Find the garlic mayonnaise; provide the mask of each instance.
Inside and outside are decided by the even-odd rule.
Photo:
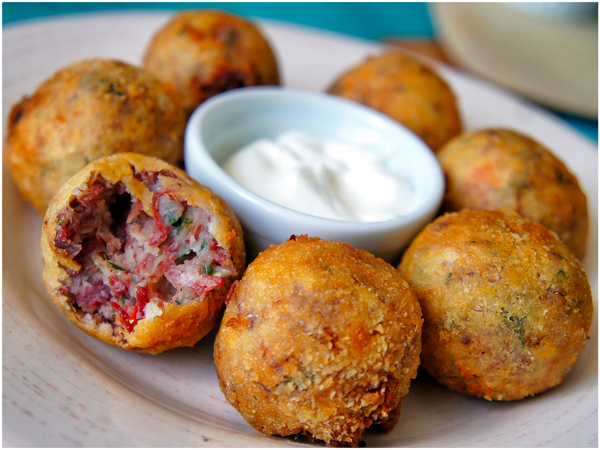
[[[387,153],[326,140],[297,131],[290,131],[279,136],[276,140],[262,139],[252,142],[235,153],[223,164],[224,170],[240,184],[254,193],[282,206],[308,214],[337,220],[371,222],[391,219],[407,213],[413,196],[412,188],[403,178],[387,169],[384,163]]]

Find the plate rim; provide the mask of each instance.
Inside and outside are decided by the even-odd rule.
[[[41,23],[54,22],[61,22],[65,20],[78,20],[82,17],[96,19],[100,16],[138,16],[137,11],[129,10],[107,13],[81,13],[65,16],[56,16],[48,18],[42,18],[19,22],[15,22],[13,26],[7,24],[3,29],[3,34],[10,29],[35,26]],[[257,19],[256,21],[267,26],[279,26],[287,28],[294,28],[304,32],[313,33],[321,35],[333,35],[344,41],[367,42],[373,46],[373,42],[360,38],[349,37],[340,33],[324,30],[316,29],[312,27],[279,21]],[[238,435],[230,437],[233,443],[237,443],[241,446],[249,446],[248,440],[261,446],[299,445],[288,441],[261,435],[250,437],[242,433],[238,439]],[[596,154],[592,150],[591,155],[595,155],[597,164],[597,144],[587,136],[575,129],[559,118],[533,104],[529,105],[527,101],[522,101],[536,113],[540,113],[565,128],[565,132],[572,133],[575,137],[587,142],[588,145],[596,146]],[[14,305],[12,297],[19,294],[12,291],[15,283],[11,278],[11,268],[5,259],[6,255],[3,250],[3,291],[4,305]],[[179,419],[180,425],[194,426],[196,430],[206,431],[210,438],[214,430],[206,425],[189,418]],[[519,100],[523,100],[514,95],[484,80],[474,80],[482,84],[484,88],[494,90],[499,95],[508,95]],[[596,290],[594,294],[594,302],[595,306],[593,323],[595,347],[597,350],[597,260],[596,263]],[[151,10],[143,10],[144,15],[162,16],[166,19],[173,11]],[[14,445],[15,440],[11,434],[11,429],[4,428],[3,441],[6,445]],[[6,340],[7,334],[5,319],[11,319],[11,311],[5,316],[3,315],[3,342],[10,342],[10,339]],[[473,78],[452,68],[448,68],[445,70],[456,71],[458,76],[462,77]],[[3,241],[5,243],[7,234],[10,230],[3,226]],[[596,193],[593,210],[597,213],[597,206],[598,198]],[[3,177],[10,177],[10,176],[3,165]],[[593,387],[597,395],[597,366],[596,369],[596,382]],[[219,429],[217,434],[221,434],[227,430]],[[3,201],[7,191],[3,188]],[[6,217],[5,203],[3,203],[3,211]],[[3,125],[5,122],[5,113],[3,109]],[[2,401],[6,408],[8,399]],[[118,392],[119,388],[111,385],[111,389],[115,388]],[[8,381],[3,378],[3,386]],[[597,398],[596,400],[596,418],[597,416]],[[3,414],[3,423],[7,419]],[[65,440],[66,445],[72,444]],[[5,224],[5,217],[3,217],[3,225]],[[3,351],[3,363],[5,361]],[[206,441],[204,445],[210,445]],[[597,441],[597,430],[595,442]],[[597,186],[597,176],[595,181]],[[12,183],[12,179],[7,182]]]

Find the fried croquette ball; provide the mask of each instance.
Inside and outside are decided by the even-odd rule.
[[[123,349],[155,354],[177,347],[192,346],[218,324],[229,287],[240,277],[245,265],[245,256],[242,232],[238,220],[226,204],[209,190],[188,177],[183,171],[160,160],[136,154],[124,153],[98,159],[81,170],[63,186],[49,207],[42,228],[43,279],[52,299],[64,315],[80,328],[96,338]]]
[[[542,225],[514,214],[506,215],[500,212],[464,210],[458,213],[449,213],[439,218],[425,228],[407,249],[399,269],[416,293],[424,313],[422,366],[442,384],[459,392],[492,400],[516,400],[543,392],[561,382],[573,367],[585,345],[592,321],[593,305],[591,290],[585,272],[570,250]]]
[[[182,99],[186,111],[190,114],[200,104],[212,96],[228,90],[250,86],[279,84],[279,72],[275,56],[268,42],[256,26],[243,18],[223,12],[210,10],[182,11],[155,34],[143,58],[144,67],[163,81],[172,83]]]
[[[375,422],[392,428],[398,415],[400,404],[416,374],[420,354],[421,311],[417,300],[406,282],[393,267],[364,251],[357,250],[346,244],[302,236],[271,247],[262,253],[249,266],[241,281],[232,289],[215,344],[215,361],[221,389],[227,399],[254,428],[269,435],[303,435],[332,444],[358,444],[365,429]]]
[[[173,99],[170,88],[145,71],[122,62],[96,59],[78,62],[61,70],[40,85],[32,96],[24,98],[12,108],[8,125],[6,160],[22,196],[43,215],[52,199],[61,186],[88,163],[101,157],[117,153],[132,152],[156,157],[176,165],[183,161],[183,140],[186,118],[179,103]]]
[[[558,158],[536,141],[519,133],[504,129],[485,129],[464,134],[452,140],[441,149],[437,155],[445,173],[447,183],[443,209],[450,212],[463,209],[480,210],[494,210],[508,213],[515,212],[530,219],[540,222],[548,229],[555,232],[579,259],[585,254],[589,218],[586,197],[579,185],[578,180]]]
[[[361,64],[351,69],[339,77],[327,91],[332,94],[356,101],[384,113],[409,128],[424,140],[431,149],[435,151],[452,138],[461,133],[462,129],[461,119],[454,94],[444,80],[430,68],[416,59],[402,52],[389,51],[380,55],[370,57]]]

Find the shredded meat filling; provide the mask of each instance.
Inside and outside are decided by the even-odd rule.
[[[99,175],[84,191],[75,192],[68,206],[58,215],[55,245],[80,265],[82,269],[63,284],[62,293],[68,297],[71,308],[90,315],[97,322],[111,322],[116,328],[122,327],[131,332],[137,322],[145,317],[145,308],[148,303],[160,304],[167,302],[179,305],[201,297],[213,289],[228,289],[228,279],[237,275],[231,257],[216,241],[209,231],[210,217],[205,211],[178,199],[176,194],[162,186],[161,177],[177,178],[171,172],[157,173],[142,172],[135,175],[153,194],[152,208],[154,217],[145,214],[141,201],[127,192],[124,183],[110,184]]]

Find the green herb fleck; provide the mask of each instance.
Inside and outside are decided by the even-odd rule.
[[[59,217],[56,221],[57,224],[62,224],[64,221],[64,217]]]
[[[451,271],[447,276],[445,281],[445,285],[448,286],[451,282],[452,277],[453,273]]]
[[[76,307],[71,303],[67,303],[71,311],[75,316],[77,313]]]
[[[124,271],[126,271],[127,270],[123,268],[109,260],[105,253],[104,256],[104,258],[107,263],[112,267],[117,270]]]
[[[125,93],[118,90],[114,83],[111,83],[109,84],[108,93],[111,94],[121,97],[126,95]]]
[[[124,299],[123,295],[119,295],[119,303],[120,301],[121,305],[124,305],[125,303],[125,297]]]
[[[200,249],[203,250],[207,247],[208,243],[207,243],[206,239],[204,239],[201,241],[201,245]]]
[[[559,271],[558,269],[557,276],[562,277],[564,277],[566,279],[570,277],[568,275],[564,270],[560,269]]]
[[[184,258],[192,253],[192,250],[190,249],[188,249],[188,251],[182,254],[173,261],[176,263],[180,261]]]
[[[211,275],[211,276],[218,272],[215,269],[209,265],[205,265],[203,263],[202,266],[204,274]]]
[[[175,299],[175,303],[178,305],[181,305],[181,302],[177,299]]]
[[[174,223],[171,224],[178,229],[176,234],[180,234],[183,230],[186,227],[192,224],[193,220],[189,218],[183,219],[183,217],[181,217]]]
[[[512,331],[518,338],[521,342],[523,346],[525,346],[524,335],[525,330],[524,326],[526,321],[525,317],[522,317],[514,314],[510,314],[505,308],[501,308],[501,315],[504,320],[504,325]]]
[[[460,328],[460,325],[455,322],[452,318],[449,318],[444,322],[443,327],[447,329],[456,329]]]

